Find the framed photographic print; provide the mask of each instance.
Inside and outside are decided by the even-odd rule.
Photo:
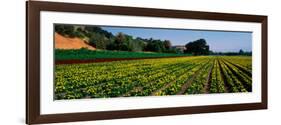
[[[32,1],[27,1],[27,57],[26,118],[27,124],[64,122],[124,118],[158,116],[201,113],[263,109],[267,109],[267,16],[202,12],[156,9],[110,6]]]

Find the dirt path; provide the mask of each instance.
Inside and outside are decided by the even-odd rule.
[[[170,82],[166,84],[161,88],[154,92],[152,92],[150,96],[156,96],[157,94],[158,93],[164,90],[169,87],[176,82],[178,77],[176,79],[171,82]],[[182,75],[185,74],[184,72]],[[181,76],[180,74],[179,78]]]
[[[246,81],[235,71],[228,65],[230,64],[227,64],[224,60],[223,63],[230,69],[230,73],[231,71],[234,75],[234,77],[235,77],[242,83],[243,87],[247,89],[248,92],[251,92],[252,90],[252,86],[248,85],[250,84],[245,84],[248,82]],[[238,69],[240,70],[239,67]]]
[[[132,89],[125,93],[120,96],[120,97],[124,97],[130,95],[130,93],[135,92],[139,92],[137,91],[143,90],[143,85],[142,87],[140,83],[139,85],[134,86]],[[154,84],[157,80],[157,79],[166,76],[164,75],[168,75],[169,74],[165,74],[163,75],[162,75],[158,77],[154,80],[151,81],[147,84]],[[173,67],[172,70],[174,68],[179,69],[177,67]],[[172,72],[170,73],[176,72],[176,70]],[[172,67],[170,67],[166,68],[168,69]],[[156,71],[155,75],[157,73]]]
[[[208,73],[208,77],[205,79],[207,79],[207,83],[206,81],[205,85],[203,89],[205,93],[205,94],[210,93],[210,86],[212,77],[212,73],[214,66],[215,62],[214,64],[215,60],[214,59],[213,63],[212,67],[211,67],[209,72]]]
[[[224,85],[225,93],[229,93],[230,91],[229,85],[227,84],[226,77],[222,69],[221,63],[219,59],[218,58],[218,63],[221,76],[224,83]]]
[[[181,95],[185,93],[186,89],[190,86],[192,82],[198,75],[199,74],[200,74],[201,69],[209,63],[209,61],[202,66],[201,67],[201,68],[197,70],[194,74],[181,88],[181,89],[177,94],[177,95]]]
[[[166,84],[161,88],[156,91],[151,93],[151,96],[156,96],[157,94],[158,93],[164,90],[169,87],[177,81],[177,79],[178,78],[185,74],[186,72],[182,73],[181,75],[177,76],[177,78],[176,79]],[[189,70],[193,68],[195,67],[193,67],[191,68],[186,69]]]
[[[155,96],[160,92],[164,90],[173,84],[177,79],[176,79],[171,82],[167,84],[166,84],[161,88],[154,92],[152,92],[150,96]]]
[[[239,65],[233,63],[229,61],[224,59],[223,61],[227,62],[233,65],[238,68],[238,69],[242,71],[250,77],[252,77],[252,73],[250,71],[246,70],[246,68]]]

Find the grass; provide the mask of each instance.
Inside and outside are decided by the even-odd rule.
[[[73,50],[68,50],[56,49],[55,52],[55,59],[58,60],[83,60],[96,59],[100,59],[119,58],[144,58],[163,57],[168,57],[187,56],[191,56],[191,54],[182,54],[168,53],[164,53],[146,52],[134,52],[120,51],[116,51],[98,50],[89,50],[85,49]]]

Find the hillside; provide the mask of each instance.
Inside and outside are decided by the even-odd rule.
[[[77,49],[86,48],[90,50],[95,50],[97,49],[89,45],[83,40],[79,38],[75,37],[77,38],[71,38],[63,36],[57,33],[55,33],[55,48],[58,49]]]

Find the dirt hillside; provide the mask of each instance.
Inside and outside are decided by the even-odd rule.
[[[95,50],[97,49],[87,44],[86,42],[79,38],[71,38],[65,37],[57,33],[55,33],[55,48],[58,49],[77,49],[86,48],[90,50]]]

